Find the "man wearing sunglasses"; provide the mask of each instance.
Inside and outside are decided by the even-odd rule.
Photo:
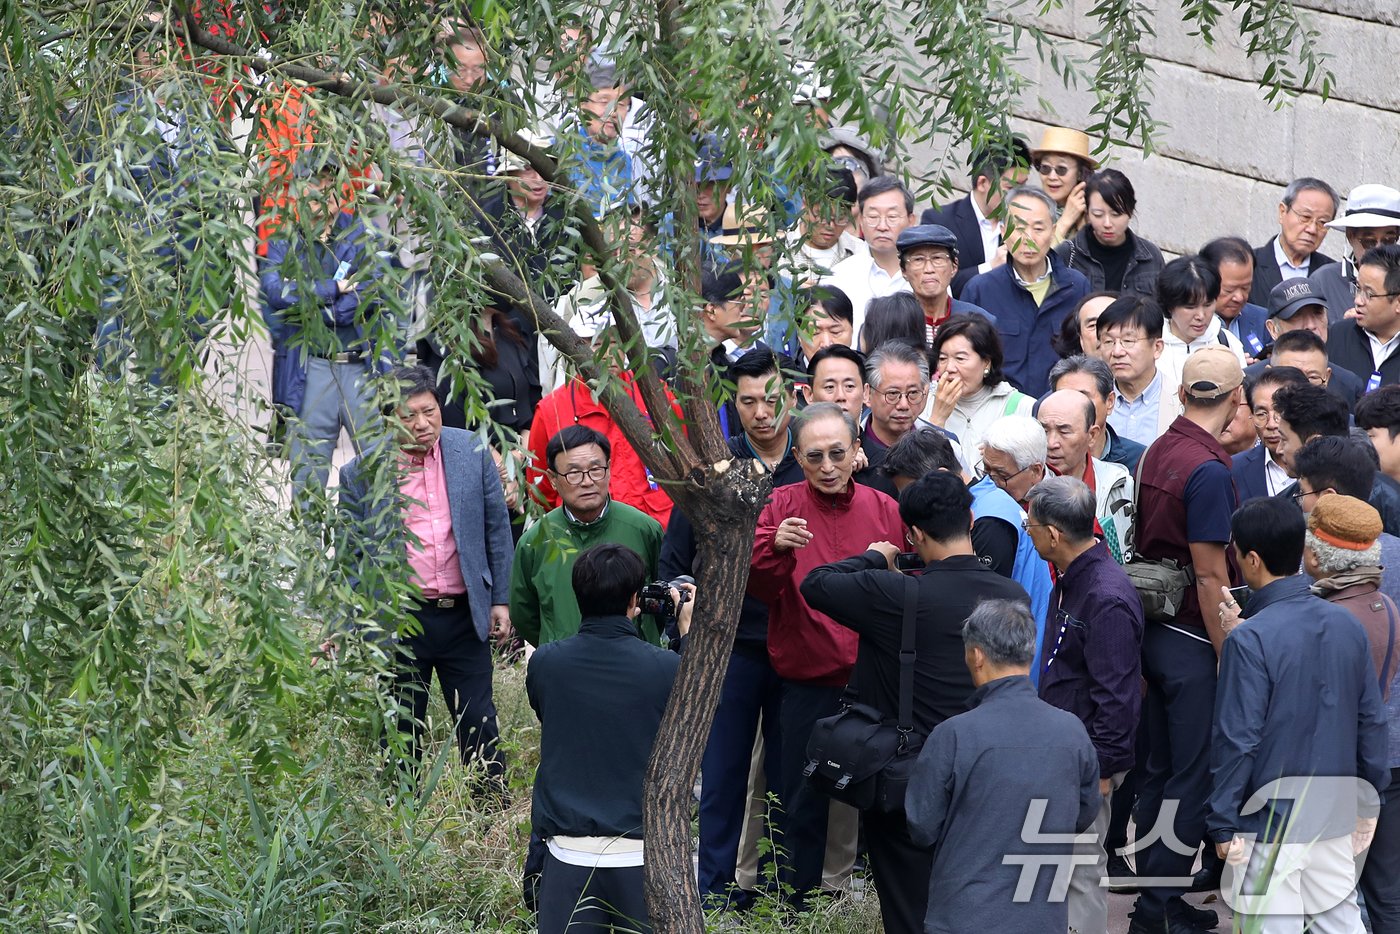
[[[812,568],[849,557],[853,542],[882,541],[905,542],[905,531],[894,499],[852,480],[855,457],[861,446],[858,428],[847,412],[832,403],[813,403],[793,419],[793,450],[805,479],[776,489],[758,519],[747,593],[769,605],[768,654],[781,683],[780,711],[783,856],[780,860],[780,881],[791,886],[793,900],[799,907],[821,885],[830,799],[805,786],[806,747],[816,720],[835,714],[856,658],[858,635],[809,607],[798,588]]]

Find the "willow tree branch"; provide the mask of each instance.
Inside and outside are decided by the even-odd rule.
[[[528,143],[491,116],[465,108],[449,101],[409,91],[396,84],[377,84],[305,65],[254,54],[240,45],[205,31],[187,12],[180,28],[191,43],[219,56],[238,58],[259,73],[285,76],[348,99],[367,99],[387,106],[410,107],[429,114],[460,130],[492,136],[502,147],[526,160],[547,182],[558,185],[559,165],[540,148]],[[658,432],[672,440],[672,445],[655,445],[648,430],[645,443],[628,432],[627,437],[656,476],[679,483],[704,463],[699,453],[688,445],[680,420],[675,415],[659,379],[649,366],[634,367],[634,378]],[[597,263],[598,274],[610,298],[614,319],[625,343],[634,347],[640,343],[640,329],[624,285],[604,262]],[[586,247],[601,261],[612,252],[596,219],[580,198],[570,202]],[[566,346],[573,330],[561,322],[553,336],[541,333],[573,362],[578,348]],[[609,412],[623,424],[622,410],[636,407],[627,399]],[[524,284],[531,309],[544,305]],[[589,369],[597,380],[596,366]],[[153,23],[151,32],[162,27]]]

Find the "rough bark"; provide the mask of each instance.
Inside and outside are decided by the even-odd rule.
[[[644,868],[646,897],[652,925],[659,934],[701,934],[705,929],[690,845],[693,789],[726,672],[748,574],[757,516],[770,488],[768,478],[757,473],[751,460],[735,460],[718,463],[707,484],[690,488],[676,496],[676,507],[683,510],[694,525],[697,543],[696,584],[699,595],[685,651],[654,746],[647,773],[643,817],[647,854]]]

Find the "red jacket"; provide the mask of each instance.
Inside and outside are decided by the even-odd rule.
[[[810,570],[860,554],[870,542],[888,541],[902,546],[906,530],[900,519],[896,502],[885,494],[851,481],[846,492],[834,497],[817,492],[805,480],[775,489],[759,517],[747,591],[770,606],[768,649],[773,668],[781,678],[825,686],[845,686],[857,656],[858,634],[810,608],[798,590]],[[804,548],[779,552],[772,547],[777,528],[785,518],[803,517],[813,538]]]
[[[548,443],[553,436],[568,425],[581,424],[594,429],[608,438],[611,448],[609,493],[612,498],[640,510],[666,526],[673,506],[669,496],[650,480],[645,466],[605,408],[595,400],[588,386],[575,377],[541,400],[535,411],[530,433],[531,464],[527,472],[528,480],[537,490],[541,499],[552,509],[562,504],[560,498],[544,470],[548,466],[545,455]],[[628,374],[622,374],[620,381],[639,411],[645,415],[647,410],[639,390]],[[673,403],[677,416],[681,415],[679,407]]]

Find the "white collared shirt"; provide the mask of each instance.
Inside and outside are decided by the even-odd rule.
[[[1295,266],[1291,263],[1282,247],[1280,239],[1276,237],[1274,241],[1274,251],[1277,264],[1284,281],[1295,278],[1306,278],[1309,274],[1310,256],[1305,258],[1301,266]]]
[[[1283,467],[1276,462],[1268,449],[1264,447],[1265,477],[1268,496],[1276,496],[1294,482]]]
[[[985,217],[975,197],[969,194],[968,198],[978,222],[984,251],[984,262],[978,266],[978,272],[987,272],[991,267],[991,263],[1000,246],[1004,227],[1000,221],[992,220]]]
[[[853,346],[857,346],[867,306],[873,298],[884,297],[900,292],[912,291],[901,270],[892,276],[880,267],[874,256],[867,253],[853,255],[837,264],[830,275],[822,283],[836,286],[850,299],[852,307]]]
[[[1375,368],[1378,372],[1382,364],[1386,362],[1395,351],[1400,342],[1400,332],[1383,342],[1370,332],[1363,330],[1367,337]]]

